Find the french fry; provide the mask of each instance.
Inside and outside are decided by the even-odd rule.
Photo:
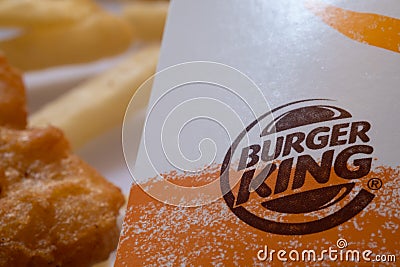
[[[62,129],[70,141],[73,148],[77,148],[96,135],[113,126],[122,123],[124,114],[131,97],[140,85],[155,72],[158,58],[159,45],[151,45],[142,48],[127,60],[116,67],[99,76],[94,78],[75,88],[48,104],[31,116],[29,120],[31,126],[40,127],[51,124]]]
[[[133,35],[131,27],[128,22],[105,11],[92,0],[70,0],[66,1],[50,0],[0,0],[0,25],[19,29],[22,34],[13,38],[0,41],[0,48],[6,55],[12,65],[24,70],[36,70],[59,65],[83,63],[114,55],[124,51],[130,46]]]
[[[125,5],[122,12],[125,19],[131,23],[134,33],[135,37],[139,39],[146,40],[161,40],[163,33],[166,18],[168,12],[169,2],[165,1],[158,1],[154,2],[148,1],[137,1]]]
[[[24,27],[28,28],[37,27],[43,27],[51,25],[56,25],[75,22],[83,18],[93,12],[99,10],[99,7],[90,0],[70,0],[66,1],[44,0],[0,0],[0,26],[17,27]]]
[[[13,39],[7,40],[0,42],[0,50],[4,51],[11,64],[23,70],[35,70],[58,65],[80,63],[88,62],[105,57],[117,54],[127,49],[131,45],[132,34],[129,24],[124,21],[105,12],[99,12],[85,18],[77,23],[51,26],[44,28],[38,28],[28,29],[24,34]]]

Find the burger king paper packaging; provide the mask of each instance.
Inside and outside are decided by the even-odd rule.
[[[396,0],[358,0],[350,1],[318,0],[252,1],[174,0],[171,5],[163,41],[157,75],[142,87],[152,89],[142,136],[136,159],[130,130],[136,126],[130,123],[130,107],[127,112],[123,131],[124,151],[128,166],[134,178],[116,258],[116,266],[200,266],[307,265],[314,262],[322,265],[394,265],[399,256],[400,191],[399,168],[400,129],[399,125],[400,73],[400,3]]]

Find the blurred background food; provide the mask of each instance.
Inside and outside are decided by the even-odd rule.
[[[70,141],[74,151],[110,181],[122,189],[123,193],[127,195],[132,181],[124,162],[121,141],[121,124],[129,101],[140,85],[153,74],[156,68],[160,43],[168,10],[169,1],[157,1],[153,0],[141,1],[128,0],[124,1],[90,0],[0,0],[0,50],[8,59],[11,64],[21,70],[27,87],[28,110],[31,115],[28,120],[29,127],[37,127],[41,129],[54,125],[61,129]],[[139,123],[143,123],[148,93],[141,94],[138,104],[138,126],[136,139],[140,140],[141,128]],[[112,266],[112,261],[101,266]]]
[[[79,85],[55,100],[45,105],[36,112],[30,118],[30,124],[33,126],[45,126],[49,124],[62,128],[74,148],[78,148],[94,136],[116,125],[121,125],[126,108],[133,94],[140,85],[155,72],[158,57],[159,45],[148,45],[140,48],[121,63],[115,67]]]
[[[165,20],[168,6],[168,2],[132,2],[119,5],[123,14],[113,13],[92,0],[70,0],[66,1],[48,0],[37,1],[33,0],[1,0],[0,5],[0,26],[14,29],[15,35],[0,41],[0,48],[6,55],[11,64],[23,70],[36,70],[59,65],[83,63],[118,54],[128,49],[134,40],[161,40]]]
[[[0,24],[10,27],[17,27],[20,32],[18,36],[0,42],[0,50],[4,51],[11,64],[23,70],[32,70],[45,68],[58,65],[88,62],[102,57],[115,55],[127,49],[132,41],[132,31],[130,25],[122,19],[109,13],[93,2],[88,0],[80,0],[58,1],[51,0],[39,1],[4,1],[0,1],[0,10],[7,14],[0,20]]]
[[[165,22],[168,10],[169,2],[163,1],[156,1],[152,2],[146,1],[134,1],[134,2],[124,5],[122,10],[123,18],[130,23],[135,37],[142,40],[154,41],[161,40],[163,32]]]
[[[0,49],[6,56],[11,64],[24,71],[28,90],[29,109],[33,114],[30,121],[32,126],[56,125],[62,129],[70,140],[74,148],[78,148],[87,141],[111,127],[121,123],[128,102],[140,84],[152,75],[156,68],[159,43],[161,40],[170,1],[115,1],[71,0],[64,1],[50,0],[37,1],[33,0],[0,0]]]

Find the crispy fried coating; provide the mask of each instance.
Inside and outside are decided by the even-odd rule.
[[[19,72],[8,65],[5,58],[0,53],[0,125],[7,126],[19,129],[25,128],[26,124],[26,118],[27,114],[26,109],[26,100],[25,91],[21,76]]]
[[[0,130],[0,266],[88,266],[108,258],[110,252],[116,248],[119,233],[116,220],[124,199],[119,189],[107,181],[91,167],[70,152],[69,144],[61,131],[53,127],[30,129],[21,129],[25,124],[24,109],[17,103],[26,102],[21,85],[12,70],[4,66],[5,62],[2,58],[0,64],[1,89],[0,94],[1,103],[0,114],[1,123]]]

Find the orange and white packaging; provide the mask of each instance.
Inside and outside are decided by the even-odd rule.
[[[396,0],[379,1],[371,0],[338,1],[334,0],[284,0],[218,1],[172,0],[163,40],[157,75],[148,84],[152,89],[142,136],[137,155],[130,142],[129,108],[124,126],[124,154],[134,179],[114,266],[382,266],[395,266],[399,260],[400,192],[400,123],[399,119],[400,79],[400,3]]]

